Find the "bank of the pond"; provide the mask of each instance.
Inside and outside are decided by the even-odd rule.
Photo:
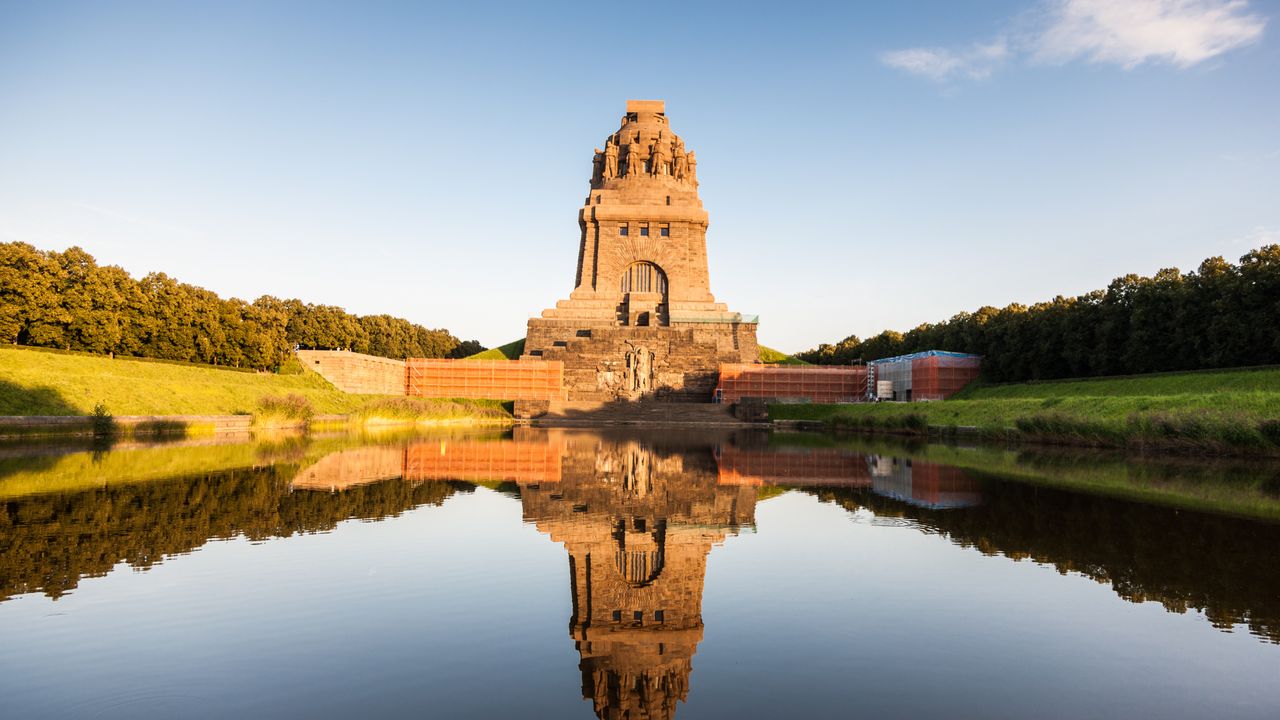
[[[347,415],[316,415],[305,417],[274,415],[233,415],[115,416],[103,415],[79,416],[0,416],[0,439],[33,439],[88,436],[115,439],[144,439],[183,437],[198,437],[280,431],[337,430],[430,427],[509,427],[514,423],[510,413],[501,408],[473,408],[460,401],[452,414],[392,415],[388,413],[360,412]]]
[[[844,404],[840,405],[776,404],[769,407],[772,420],[815,422],[832,429],[922,435],[968,434],[982,437],[1055,444],[1232,454],[1280,455],[1280,368],[1167,374],[1059,382],[1031,383],[970,388],[953,399],[940,402]]]
[[[1047,486],[1066,490],[1197,511],[1245,516],[1273,521],[1280,520],[1280,462],[1267,458],[1198,458],[1181,455],[1164,455],[1136,458],[1119,451],[1058,447],[1001,448],[983,444],[967,445],[882,436],[840,436],[831,434],[776,432],[770,436],[771,447],[835,448],[859,453],[895,457],[958,468],[974,476]]]
[[[345,425],[341,432],[304,434],[259,432],[244,437],[226,436],[139,443],[117,438],[105,444],[91,443],[86,439],[24,445],[11,452],[0,454],[0,501],[39,494],[88,490],[118,485],[145,483],[174,478],[213,474],[267,465],[281,466],[283,477],[293,477],[302,469],[335,452],[377,443],[394,442],[425,436],[412,426],[353,428]],[[430,437],[457,437],[471,439],[501,439],[503,430],[468,427],[454,431],[446,429],[431,430]]]
[[[207,366],[59,352],[10,346],[0,348],[0,436],[109,435],[131,437],[180,434],[190,435],[312,425],[463,424],[511,424],[510,409],[495,400],[443,400],[343,393],[311,371],[290,375],[250,372]]]

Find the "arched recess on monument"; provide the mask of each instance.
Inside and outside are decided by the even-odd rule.
[[[631,264],[624,269],[620,282],[620,289],[623,296],[623,311],[620,316],[625,319],[624,324],[635,326],[668,325],[667,301],[668,297],[668,286],[666,273],[656,264],[649,261],[639,261]]]
[[[647,521],[642,518],[633,518],[630,526],[625,518],[616,518],[613,536],[616,545],[615,556],[615,567],[621,579],[632,588],[646,587],[656,581],[663,569],[665,560],[665,537],[666,523],[662,520],[656,521],[652,531],[646,528]]]

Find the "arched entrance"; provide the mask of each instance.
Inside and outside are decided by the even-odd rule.
[[[624,269],[620,282],[620,288],[624,306],[622,316],[625,320],[623,324],[636,326],[667,325],[667,303],[668,287],[666,274],[657,264],[647,261],[639,261],[631,264]]]

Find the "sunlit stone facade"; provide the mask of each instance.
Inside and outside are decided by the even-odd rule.
[[[663,101],[629,101],[620,126],[594,154],[590,192],[579,212],[580,242],[574,288],[569,297],[528,322],[525,354],[565,362],[565,382],[568,400],[647,399],[709,401],[721,362],[758,362],[756,324],[716,300],[710,290],[706,243],[708,216],[698,195],[697,156],[670,127]]]

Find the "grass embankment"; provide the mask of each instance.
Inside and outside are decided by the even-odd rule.
[[[464,359],[495,360],[513,360],[518,359],[524,350],[525,340],[523,338],[498,347],[488,349],[476,354],[469,356]]]
[[[213,367],[5,347],[0,349],[0,415],[25,416],[37,415],[74,416],[94,415],[96,410],[112,416],[145,415],[253,415],[258,426],[309,422],[314,415],[344,415],[361,422],[501,422],[510,420],[500,403],[487,401],[438,400],[343,393],[311,371],[290,375],[246,372]]]
[[[800,359],[777,350],[762,345],[759,346],[760,356],[760,361],[765,364],[807,365],[808,363]]]
[[[770,405],[771,418],[821,421],[834,428],[924,435],[931,428],[945,432],[963,427],[976,428],[981,434],[1051,443],[1156,449],[1280,454],[1280,368],[1159,374],[1144,376],[970,387],[950,400],[939,402],[832,405]]]
[[[224,415],[253,413],[263,397],[293,395],[304,397],[318,414],[349,414],[372,397],[343,393],[314,373],[283,375],[240,371],[209,366],[189,365],[89,355],[60,353],[11,346],[0,348],[0,415],[90,415],[99,403],[114,415]]]

